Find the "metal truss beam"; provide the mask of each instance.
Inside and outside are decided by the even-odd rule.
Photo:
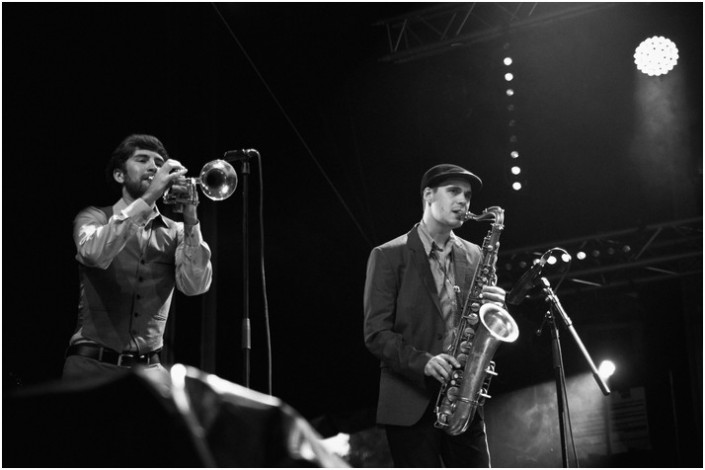
[[[590,290],[630,286],[680,277],[702,274],[702,216],[584,237],[531,246],[513,250],[500,251],[497,264],[497,273],[503,287],[509,290],[540,256],[552,248],[561,248],[571,255],[570,264],[561,263],[560,258],[554,266],[547,265],[542,272],[553,284],[562,282],[561,295]],[[578,253],[585,254],[584,259],[579,259]]]
[[[474,2],[444,4],[382,21],[375,25],[386,28],[389,48],[389,54],[381,58],[381,61],[399,63],[438,54],[454,47],[486,41],[500,37],[510,31],[517,31],[575,17],[614,6],[614,3],[560,3],[526,2],[512,3]]]

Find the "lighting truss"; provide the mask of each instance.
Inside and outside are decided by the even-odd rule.
[[[572,259],[569,265],[563,265],[545,266],[541,273],[555,286],[557,282],[562,281],[561,295],[614,287],[630,287],[640,284],[687,276],[702,275],[702,216],[584,237],[510,250],[500,250],[497,263],[497,272],[501,287],[509,290],[543,253],[557,246],[567,251]],[[585,254],[584,259],[579,259],[578,253]]]
[[[377,25],[386,28],[389,48],[389,53],[380,60],[399,63],[441,53],[454,47],[486,41],[499,37],[511,30],[518,30],[542,25],[579,16],[616,5],[612,3],[562,3],[526,2],[512,3],[475,2],[443,4],[381,21]]]

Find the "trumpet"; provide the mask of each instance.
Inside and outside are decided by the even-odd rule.
[[[176,180],[163,194],[163,203],[169,205],[174,205],[173,212],[182,213],[185,204],[198,204],[198,198],[197,188],[199,185],[204,195],[213,201],[219,201],[229,198],[234,192],[238,183],[237,173],[231,164],[223,160],[217,159],[205,164],[201,170],[198,178],[192,177],[183,177]]]

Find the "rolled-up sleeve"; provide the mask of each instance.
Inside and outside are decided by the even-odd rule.
[[[203,294],[209,290],[212,278],[211,252],[201,233],[200,224],[184,226],[181,222],[178,227],[180,231],[179,238],[180,242],[177,248],[176,257],[176,287],[182,293],[189,296]]]
[[[142,200],[138,199],[124,209],[108,218],[105,212],[94,206],[89,207],[80,212],[74,220],[73,231],[73,236],[77,251],[76,259],[86,266],[107,269],[115,257],[124,247],[128,239],[138,231],[145,222],[147,216],[151,211],[150,207]]]

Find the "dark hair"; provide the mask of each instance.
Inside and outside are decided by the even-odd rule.
[[[161,155],[165,160],[169,158],[166,149],[159,139],[153,136],[144,134],[132,134],[124,139],[113,152],[107,165],[105,171],[105,176],[109,185],[114,188],[119,189],[120,185],[114,180],[113,173],[115,169],[125,170],[125,161],[137,150],[147,150],[155,152]]]

